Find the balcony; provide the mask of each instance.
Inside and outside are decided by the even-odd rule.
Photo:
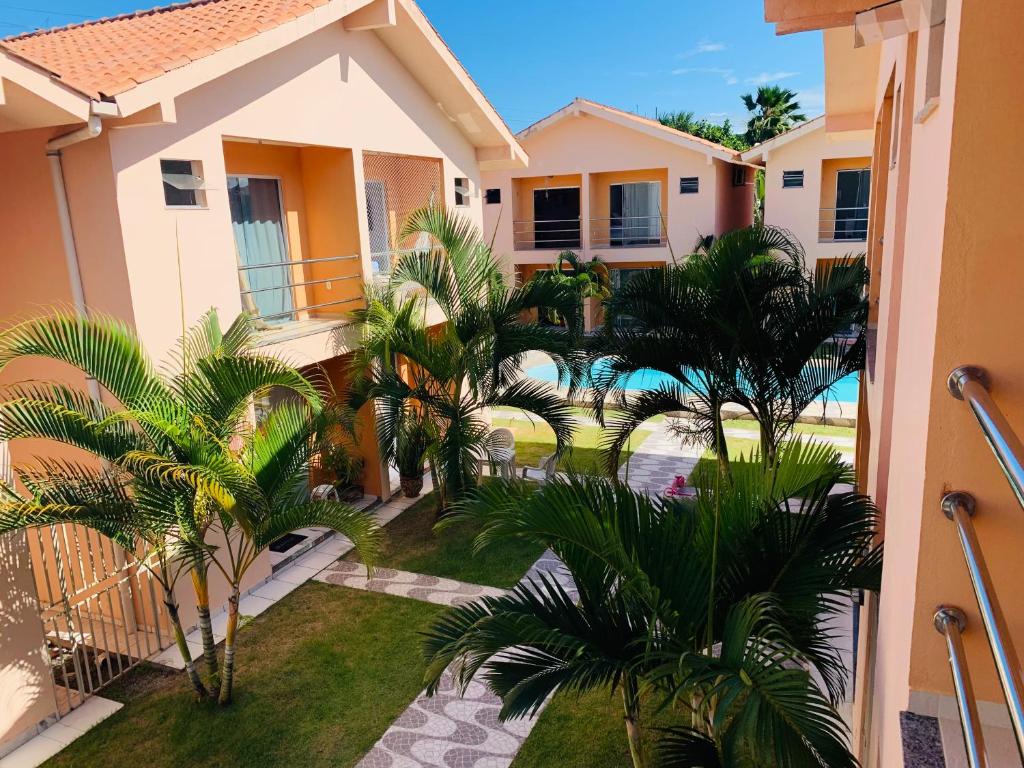
[[[666,245],[665,228],[661,215],[642,215],[640,216],[623,216],[591,219],[590,244],[595,248],[659,247]]]
[[[865,242],[868,228],[868,214],[869,208],[865,207],[819,208],[819,220],[818,241],[822,243],[853,242]]]
[[[347,255],[239,265],[238,270],[243,308],[254,315],[260,325],[269,330],[286,324],[309,320],[340,320],[363,301],[360,255]]]
[[[580,218],[554,219],[520,220],[513,222],[513,241],[515,250],[554,250],[579,249],[582,243],[581,239],[582,227]]]

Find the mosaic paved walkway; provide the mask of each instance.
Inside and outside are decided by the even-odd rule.
[[[377,743],[358,764],[356,768],[507,768],[536,722],[536,717],[499,723],[500,700],[479,683],[472,683],[464,695],[460,695],[453,683],[450,673],[446,672],[437,693],[432,698],[421,694],[391,726]],[[555,557],[548,551],[533,565],[524,578],[529,578],[542,571],[552,574],[572,596],[576,595],[571,578]]]
[[[652,494],[661,494],[671,485],[676,475],[683,475],[688,477],[695,467],[702,450],[694,447],[681,445],[680,439],[669,432],[669,425],[667,421],[643,427],[654,431],[636,447],[628,462],[619,469],[619,480],[627,481],[632,488]]]
[[[372,578],[368,579],[365,566],[359,563],[339,560],[329,565],[314,577],[315,580],[362,590],[407,597],[437,604],[450,606],[465,603],[484,596],[498,596],[504,593],[501,589],[456,581],[451,579],[384,568],[375,568]]]

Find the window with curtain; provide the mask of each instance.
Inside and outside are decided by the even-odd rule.
[[[614,184],[610,185],[611,246],[654,245],[661,243],[661,183],[657,181]]]
[[[290,284],[289,260],[282,213],[280,186],[278,179],[237,176],[229,176],[228,181],[228,193],[239,267],[240,280],[244,307],[267,323],[283,323],[294,319],[294,307]]]

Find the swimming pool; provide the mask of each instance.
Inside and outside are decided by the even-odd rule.
[[[676,381],[673,378],[661,372],[650,369],[643,369],[632,374],[625,379],[624,389],[632,391],[656,389],[664,382]],[[856,403],[858,399],[859,385],[859,376],[855,372],[838,381],[827,395],[818,399],[832,402]],[[554,363],[534,366],[526,369],[526,374],[532,378],[551,383],[559,383],[557,368]],[[593,367],[599,374],[605,372],[610,364],[606,359],[596,361]]]

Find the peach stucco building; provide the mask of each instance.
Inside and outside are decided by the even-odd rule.
[[[516,135],[530,159],[528,167],[485,171],[483,175],[484,231],[489,241],[493,239],[495,251],[509,259],[509,269],[526,280],[538,269],[550,268],[560,250],[572,250],[587,260],[598,257],[608,264],[615,285],[634,270],[663,265],[692,252],[700,239],[752,223],[754,171],[732,149],[665,127],[656,121],[580,98]]]
[[[868,229],[872,130],[827,131],[825,115],[806,122],[741,154],[743,160],[761,165],[765,171],[764,220],[766,224],[782,227],[792,232],[804,247],[807,267],[813,271],[826,266],[834,259],[864,252]]]
[[[872,129],[870,212],[866,246],[871,273],[868,365],[860,399],[858,465],[860,486],[874,497],[884,514],[885,564],[880,594],[867,596],[861,621],[854,720],[855,748],[866,768],[932,765],[1020,766],[1013,725],[1020,741],[1020,661],[1012,646],[1024,642],[1024,601],[1019,593],[1024,526],[1020,441],[1012,435],[1024,432],[1024,351],[1019,332],[1024,312],[1024,263],[1015,255],[1024,237],[1018,182],[1024,170],[1020,127],[1024,114],[1019,82],[1024,71],[1024,13],[1019,0],[907,0],[885,3],[864,0],[764,0],[765,16],[782,33],[824,29],[826,80],[825,133]],[[977,382],[966,385],[967,404],[950,394],[949,373],[966,364],[984,368],[991,399]],[[947,519],[942,502],[950,491],[966,491],[976,500],[973,519],[964,514],[965,505],[946,505],[962,524]],[[955,698],[950,658],[969,672],[962,710]],[[961,654],[956,611],[937,613],[941,605],[964,612]],[[968,571],[969,551],[982,566]],[[974,760],[967,762],[965,743],[971,744]],[[1006,661],[997,675],[996,658]]]
[[[478,226],[483,226],[482,172],[525,166],[523,149],[412,0],[209,0],[0,40],[0,161],[11,183],[0,194],[0,229],[4,234],[4,278],[0,285],[0,313],[7,322],[58,304],[112,314],[133,326],[155,361],[164,358],[186,324],[214,306],[225,324],[246,309],[262,318],[262,347],[299,365],[320,364],[340,382],[345,357],[356,340],[345,315],[362,301],[362,283],[388,271],[394,251],[414,244],[397,240],[406,213],[430,202],[450,205]],[[111,547],[76,531],[60,543],[22,535],[0,540],[4,565],[0,594],[0,755],[78,699],[56,690],[48,668],[53,646],[67,640],[46,621],[53,601],[45,572],[83,546]],[[96,557],[68,587],[70,601],[92,611],[93,595],[125,587],[124,559],[111,550],[107,559]],[[132,609],[130,600],[124,614],[99,616],[152,639],[160,619],[157,605]],[[388,475],[376,457],[371,415],[362,442],[368,456],[365,487],[371,495],[389,495]],[[7,380],[60,377],[84,387],[72,372],[18,362]],[[41,448],[17,440],[9,447],[13,462],[26,461]],[[266,554],[253,568],[250,587],[271,575],[272,561]],[[184,624],[196,621],[186,589],[181,594]],[[226,599],[221,587],[211,603]]]

